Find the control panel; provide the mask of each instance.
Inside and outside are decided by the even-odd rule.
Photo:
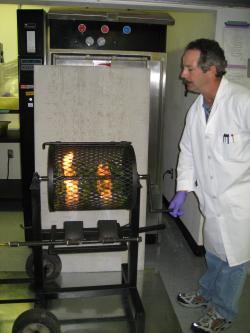
[[[49,19],[50,49],[80,49],[115,50],[133,51],[156,52],[166,52],[166,26],[162,25],[139,23],[106,22],[98,21],[66,20],[60,19]]]

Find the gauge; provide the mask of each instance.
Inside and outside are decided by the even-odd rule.
[[[99,37],[97,40],[97,45],[100,47],[105,45],[106,43],[106,39],[103,37]]]
[[[94,38],[90,36],[88,36],[87,38],[86,36],[85,43],[88,47],[89,45],[89,47],[94,45]]]
[[[131,26],[127,25],[126,25],[124,26],[123,27],[123,33],[128,35],[129,34],[130,34],[132,30]]]
[[[101,31],[103,34],[107,34],[109,31],[110,30],[108,25],[104,24],[106,25],[102,25],[101,27]]]
[[[78,25],[78,30],[80,33],[84,33],[85,32],[87,28],[85,24],[82,23]]]

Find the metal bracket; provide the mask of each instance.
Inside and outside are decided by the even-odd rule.
[[[147,175],[139,175],[140,180],[141,179],[145,179],[147,184],[147,189],[149,200],[149,209],[150,213],[167,213],[171,211],[168,209],[158,209],[153,207],[152,200],[152,196],[151,185],[150,176],[146,174]]]

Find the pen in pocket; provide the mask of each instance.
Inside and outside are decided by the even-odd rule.
[[[225,143],[229,144],[229,134],[224,134],[223,137],[223,143]]]
[[[225,133],[224,135],[223,133],[223,143],[229,144],[231,143],[235,143],[235,135],[233,134],[229,134]]]

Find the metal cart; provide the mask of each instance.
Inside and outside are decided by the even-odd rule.
[[[142,240],[138,233],[164,228],[164,225],[139,228],[140,194],[141,187],[136,167],[136,160],[134,150],[131,144],[127,142],[70,143],[54,142],[44,143],[43,148],[48,147],[48,176],[42,177],[35,173],[30,187],[32,200],[32,240],[24,242],[10,242],[0,244],[4,246],[28,246],[33,250],[26,263],[26,270],[31,279],[19,279],[0,281],[0,283],[18,283],[29,282],[34,292],[34,298],[7,300],[1,300],[0,304],[9,303],[34,302],[34,308],[21,313],[14,323],[12,333],[40,332],[38,333],[60,333],[60,323],[54,314],[47,310],[48,301],[66,295],[73,295],[85,293],[92,295],[110,295],[119,294],[123,298],[124,310],[124,320],[130,321],[131,333],[144,333],[145,313],[137,288],[138,243]],[[121,264],[121,284],[91,286],[61,287],[52,283],[61,273],[62,266],[59,254],[76,253],[113,252],[111,251],[127,251],[127,263]],[[63,228],[59,229],[53,224],[50,229],[41,229],[41,181],[46,181],[48,185],[48,202],[50,211],[62,211],[120,209],[129,210],[129,220],[127,224],[122,226],[115,220],[98,220],[95,227],[85,228],[82,221],[64,221]],[[108,318],[112,321],[116,318]]]

